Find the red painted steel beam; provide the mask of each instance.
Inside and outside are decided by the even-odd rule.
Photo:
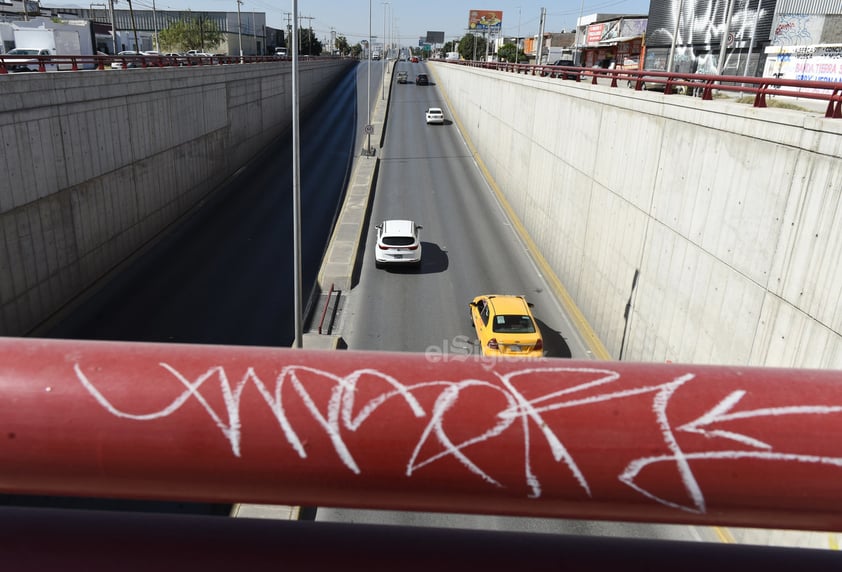
[[[0,490],[4,493],[231,503],[247,502],[747,526],[841,531],[842,525],[842,372],[559,360],[490,360],[461,355],[452,356],[183,345],[67,341],[5,338],[0,341]]]

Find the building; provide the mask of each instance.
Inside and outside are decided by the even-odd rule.
[[[111,34],[112,16],[105,3],[91,4],[89,8],[50,7],[42,4],[40,10],[42,16],[76,20],[85,19],[97,24],[95,39],[97,50],[106,53],[115,53],[128,50],[147,51],[152,50],[163,51],[156,40],[158,33],[175,21],[192,19],[211,24],[222,33],[223,41],[219,46],[204,46],[205,51],[230,55],[239,55],[241,45],[243,55],[264,55],[273,51],[277,41],[277,30],[267,35],[265,13],[252,11],[232,12],[138,10],[113,10],[114,39]],[[275,45],[268,45],[269,36]]]
[[[761,0],[734,0],[729,15],[726,11],[726,3],[715,0],[701,0],[685,3],[681,15],[677,13],[678,4],[665,0],[651,0],[649,16],[649,23],[645,40],[646,50],[645,69],[664,70],[669,62],[674,37],[676,38],[672,66],[673,70],[691,73],[698,72],[758,76],[764,71],[769,46],[786,47],[842,43],[842,0],[779,0],[765,3]],[[728,34],[723,34],[727,24]]]

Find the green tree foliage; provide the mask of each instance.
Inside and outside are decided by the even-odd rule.
[[[358,43],[350,47],[350,52],[353,57],[358,58],[359,58],[363,50],[361,43]]]
[[[198,15],[171,23],[168,27],[159,32],[159,42],[164,51],[184,52],[189,50],[212,51],[222,43],[223,35],[216,23],[204,16]]]
[[[299,55],[310,55],[317,56],[321,54],[323,47],[322,43],[317,39],[312,28],[305,29],[300,27],[299,32]]]
[[[498,49],[498,58],[500,61],[515,62],[517,57],[517,63],[528,63],[528,59],[522,50],[518,50],[517,46],[512,43],[507,43]]]
[[[340,35],[336,37],[335,46],[340,55],[347,55],[351,52],[351,48],[345,36]]]
[[[457,50],[449,50],[452,51],[458,51],[462,59],[469,60],[482,60],[485,58],[486,40],[482,35],[466,34],[459,42]]]

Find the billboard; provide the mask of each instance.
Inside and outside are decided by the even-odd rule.
[[[490,32],[494,32],[498,33],[501,31],[503,12],[491,10],[470,10],[469,15],[469,31]]]
[[[432,44],[444,44],[444,31],[427,31],[426,42]]]

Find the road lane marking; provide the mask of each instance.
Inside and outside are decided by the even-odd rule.
[[[614,360],[570,295],[568,291],[541,253],[504,196],[486,167],[453,107],[446,91],[441,83],[433,66],[430,70],[436,85],[439,89],[466,144],[487,183],[496,195],[499,203],[506,213],[514,228],[530,253],[534,262],[538,267],[575,324],[580,335],[594,357],[601,360]]]

